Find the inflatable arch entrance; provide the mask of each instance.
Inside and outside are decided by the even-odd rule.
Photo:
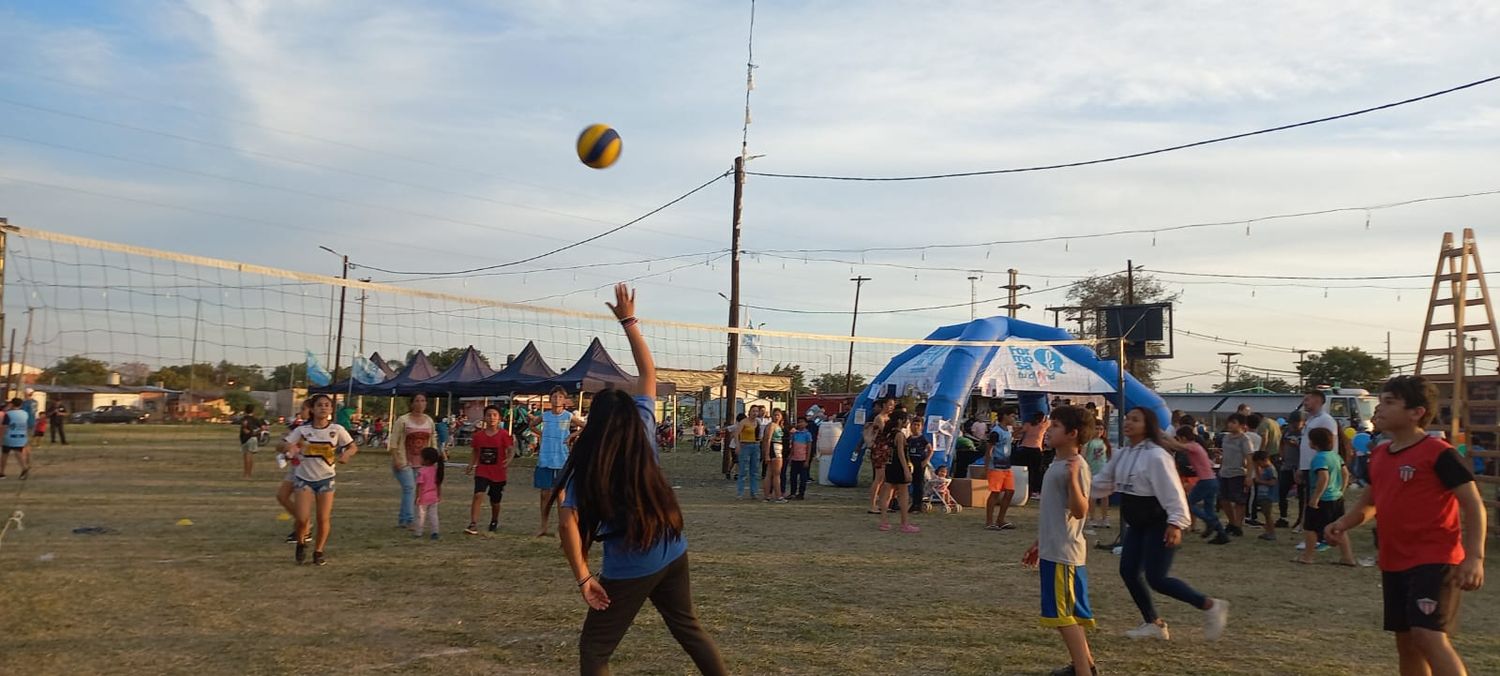
[[[1160,421],[1170,420],[1170,413],[1162,398],[1127,373],[1122,400],[1117,392],[1118,363],[1100,359],[1090,347],[1079,345],[983,347],[975,346],[916,345],[896,356],[855,401],[852,411],[863,412],[847,419],[832,459],[829,478],[836,486],[856,486],[864,454],[860,446],[864,419],[870,415],[874,395],[894,385],[899,393],[909,385],[929,395],[926,405],[927,420],[936,417],[953,422],[956,430],[965,403],[976,388],[989,392],[1007,391],[1019,394],[1024,415],[1036,410],[1046,410],[1048,394],[1105,394],[1121,411],[1141,406],[1155,411]],[[931,340],[994,341],[1055,341],[1074,339],[1063,329],[1002,317],[991,317],[939,328],[927,337]]]

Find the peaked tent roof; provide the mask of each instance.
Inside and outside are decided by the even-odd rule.
[[[422,383],[422,388],[437,392],[457,392],[465,385],[471,384],[494,375],[495,371],[487,364],[476,349],[471,345],[466,349],[455,363],[442,373]]]
[[[432,366],[425,353],[419,350],[406,366],[395,376],[374,386],[366,386],[364,394],[397,395],[406,395],[424,391],[422,384],[438,375],[436,369]]]
[[[594,338],[586,351],[573,366],[557,376],[542,382],[540,391],[546,391],[555,386],[561,386],[570,391],[596,391],[611,387],[621,387],[635,380],[635,376],[626,373],[608,353],[598,338]]]
[[[386,380],[388,380],[397,374],[382,357],[378,352],[374,352],[370,357],[370,361],[383,373]]]
[[[500,395],[518,391],[523,392],[537,384],[557,376],[557,372],[545,362],[539,351],[532,342],[528,342],[521,352],[504,368],[490,376],[481,380],[457,387],[453,392],[466,396]]]

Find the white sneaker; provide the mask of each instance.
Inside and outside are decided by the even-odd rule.
[[[1305,541],[1303,542],[1298,542],[1294,548],[1298,551],[1305,551],[1306,547]]]
[[[1165,641],[1170,641],[1170,632],[1166,624],[1144,623],[1135,629],[1127,630],[1124,635],[1129,638],[1138,640],[1151,639],[1157,639]]]
[[[1214,598],[1212,607],[1205,611],[1205,638],[1210,641],[1216,641],[1222,636],[1227,625],[1229,610],[1229,603],[1222,599]]]
[[[1083,530],[1083,535],[1087,536],[1091,536],[1096,535],[1096,530],[1091,527]]]

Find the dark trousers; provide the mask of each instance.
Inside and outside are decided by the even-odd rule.
[[[726,444],[722,448],[721,473],[728,477],[733,468],[737,462],[737,453],[735,449]]]
[[[1288,514],[1289,505],[1292,495],[1292,490],[1295,483],[1294,479],[1296,470],[1291,470],[1283,469],[1279,474],[1278,478],[1279,498],[1279,518],[1286,519]]]
[[[967,478],[969,466],[984,456],[984,452],[980,450],[973,451],[961,451],[956,454],[955,461],[955,466],[950,469],[950,474],[956,478]]]
[[[701,674],[728,674],[715,642],[702,628],[696,617],[691,596],[688,556],[684,554],[661,571],[646,577],[621,580],[600,579],[610,599],[610,606],[604,611],[589,609],[579,638],[580,673],[586,675],[607,675],[609,659],[628,630],[646,600],[651,601],[674,637],[691,658]]]
[[[781,475],[780,477],[782,489],[784,495],[790,494],[789,485],[789,481],[791,473],[791,467],[792,463],[790,461],[784,460],[781,467]]]
[[[925,479],[927,465],[923,462],[913,462],[913,477],[910,485],[911,503],[911,510],[920,511],[925,495],[926,482]]]
[[[53,420],[49,421],[50,438],[52,443],[58,443],[67,444],[63,419],[58,418]]]
[[[1168,576],[1176,549],[1166,547],[1163,540],[1167,526],[1165,522],[1148,527],[1127,526],[1124,532],[1119,570],[1122,578],[1145,623],[1154,623],[1158,618],[1151,596],[1151,589],[1200,609],[1206,604],[1206,597],[1181,580]]]
[[[1041,469],[1043,452],[1038,448],[1023,446],[1017,446],[1013,453],[1012,461],[1013,465],[1020,465],[1027,468],[1028,476],[1028,489],[1032,495],[1040,495],[1042,475]]]
[[[810,479],[810,474],[809,461],[790,461],[786,464],[791,467],[789,472],[791,484],[785,490],[786,494],[800,497],[805,495],[805,492]]]

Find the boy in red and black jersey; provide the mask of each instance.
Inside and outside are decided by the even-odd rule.
[[[473,453],[467,473],[474,475],[474,492],[471,503],[471,520],[464,533],[471,535],[478,535],[477,523],[483,499],[488,496],[492,514],[487,531],[494,534],[497,530],[501,503],[508,478],[508,467],[512,459],[513,439],[506,429],[500,426],[501,412],[497,406],[491,405],[484,409],[483,427],[472,434]]]
[[[1449,443],[1426,435],[1424,431],[1436,412],[1437,393],[1433,385],[1420,376],[1398,376],[1385,383],[1375,415],[1380,429],[1390,434],[1392,440],[1373,449],[1370,458],[1370,486],[1347,514],[1327,527],[1328,541],[1343,542],[1349,530],[1378,515],[1380,536],[1379,565],[1383,572],[1384,628],[1395,633],[1401,674],[1466,674],[1465,666],[1447,638],[1457,619],[1461,590],[1474,591],[1483,586],[1486,514],[1471,472]]]

